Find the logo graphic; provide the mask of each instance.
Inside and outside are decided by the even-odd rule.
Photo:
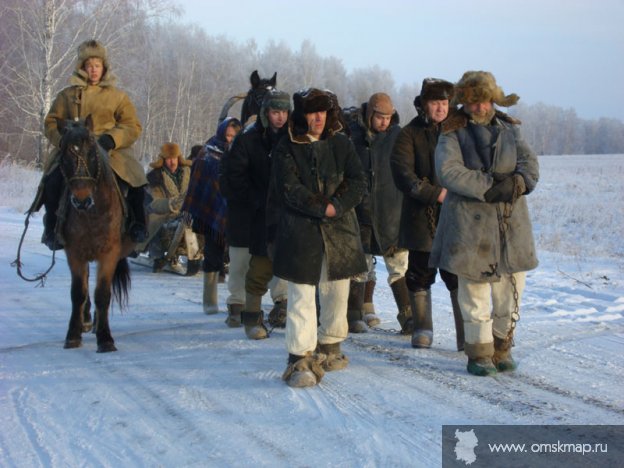
[[[457,441],[454,450],[456,456],[456,460],[462,461],[467,465],[469,465],[476,461],[476,455],[474,451],[478,444],[478,440],[473,429],[466,431],[462,431],[458,429],[455,432],[455,438]]]

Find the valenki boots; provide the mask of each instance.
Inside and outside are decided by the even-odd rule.
[[[457,351],[461,351],[464,350],[464,328],[462,315],[458,300],[458,290],[454,288],[450,293],[451,300],[455,326],[456,332],[456,339]]]
[[[219,313],[218,304],[217,292],[218,280],[218,272],[204,272],[203,297],[203,307],[204,313],[210,315]]]
[[[365,283],[364,296],[364,303],[362,308],[363,314],[363,320],[369,327],[373,327],[378,325],[381,321],[375,312],[373,301],[373,297],[376,281],[374,280],[370,280]]]
[[[429,288],[425,290],[418,290],[414,292],[410,291],[409,296],[411,303],[414,330],[412,335],[411,344],[413,348],[430,348],[433,340],[432,317],[432,313],[431,292]]]
[[[258,340],[268,338],[268,333],[263,321],[264,316],[261,307],[262,296],[259,296],[247,293],[245,309],[247,309],[241,313],[241,317],[245,330],[245,334],[249,339]]]
[[[511,355],[511,349],[513,342],[512,338],[502,339],[494,336],[494,355],[493,353],[492,361],[498,371],[502,372],[515,370],[518,367]]]
[[[411,304],[409,295],[409,291],[407,287],[405,278],[404,276],[390,285],[398,310],[397,319],[401,327],[401,334],[406,335],[411,335],[413,332],[413,321]]]
[[[465,352],[468,357],[467,371],[471,374],[477,376],[489,376],[497,374],[497,370],[492,361],[492,357],[494,353],[494,346],[492,342],[488,343],[477,343],[475,344],[465,343]]]
[[[347,319],[348,323],[348,328],[350,333],[362,333],[366,332],[368,328],[363,319],[363,307],[365,288],[365,283],[361,283],[354,281],[350,281],[350,287],[348,301]]]
[[[236,328],[242,326],[241,318],[241,314],[244,308],[243,304],[227,304],[228,315],[225,321],[226,325],[231,328]]]
[[[309,352],[304,356],[300,356],[289,354],[287,367],[281,378],[291,387],[302,388],[317,385],[321,380],[324,375],[324,371],[322,366],[325,356],[314,354]]]
[[[323,369],[326,371],[332,371],[341,370],[347,367],[349,360],[341,351],[341,346],[339,341],[338,343],[328,344],[319,344],[317,348],[319,353],[323,353],[326,357],[322,364]]]

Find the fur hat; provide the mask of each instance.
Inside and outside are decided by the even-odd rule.
[[[339,108],[335,107],[334,101],[337,101],[337,97],[329,92],[314,88],[309,88],[293,93],[293,99],[294,107],[289,124],[289,129],[292,137],[297,141],[301,140],[305,142],[306,138],[302,139],[296,138],[306,134],[308,130],[308,126],[305,114],[323,111],[327,112],[325,131],[333,134],[343,128],[338,118],[338,114]]]
[[[78,48],[77,61],[77,68],[82,69],[86,60],[93,57],[100,58],[103,62],[104,68],[107,69],[109,67],[106,49],[101,43],[94,39],[83,42]]]
[[[484,71],[466,71],[463,75],[459,82],[455,86],[455,93],[454,102],[462,104],[468,104],[482,102],[492,102],[500,106],[507,107],[511,106],[517,103],[520,97],[515,94],[505,95],[503,91],[497,84],[495,78],[492,73]]]
[[[149,166],[155,169],[159,169],[163,167],[164,161],[166,159],[173,158],[177,158],[180,166],[191,166],[192,161],[186,160],[183,156],[181,151],[179,145],[175,143],[168,142],[163,144],[160,150],[159,154]]]
[[[285,92],[271,89],[265,93],[262,103],[260,113],[260,119],[264,128],[269,128],[269,122],[266,114],[268,109],[281,110],[285,110],[290,113],[292,109],[290,98],[289,94]]]
[[[366,107],[366,121],[369,128],[371,128],[371,121],[372,117],[375,112],[385,115],[390,115],[394,114],[395,110],[391,99],[389,95],[383,92],[379,92],[372,95],[370,98]]]
[[[435,78],[425,78],[422,83],[420,94],[415,98],[413,103],[416,109],[423,109],[426,101],[443,100],[448,100],[449,102],[453,99],[454,91],[454,85],[447,81]]]

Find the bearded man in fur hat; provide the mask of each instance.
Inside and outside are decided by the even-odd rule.
[[[153,260],[153,271],[158,272],[162,270],[166,262],[164,256],[168,247],[169,241],[162,228],[165,224],[176,219],[179,215],[189,183],[191,162],[184,158],[178,144],[169,142],[163,144],[158,154],[149,166],[153,169],[146,174],[149,185],[148,189],[150,196],[148,222],[148,237],[146,241],[137,247],[137,251],[143,251],[149,247],[150,256]]]
[[[409,249],[409,258],[406,282],[412,315],[403,326],[404,331],[412,335],[411,345],[415,348],[428,348],[432,345],[433,337],[432,305],[431,288],[436,278],[437,270],[428,266],[431,248],[436,231],[440,209],[447,193],[436,176],[434,155],[441,128],[449,115],[450,101],[453,95],[453,84],[444,80],[433,78],[424,78],[421,91],[414,101],[418,115],[401,130],[393,150],[391,165],[396,186],[404,193],[401,216],[399,246]],[[450,294],[453,313],[455,320],[457,349],[462,351],[464,344],[463,324],[457,298],[457,276],[442,269],[440,274]]]
[[[288,129],[288,136],[281,139],[273,153],[272,193],[275,197],[276,214],[268,218],[269,240],[274,241],[273,271],[276,275],[288,281],[288,304],[286,330],[286,346],[289,354],[287,368],[282,377],[290,387],[303,387],[317,385],[326,370],[338,370],[347,367],[348,360],[341,350],[341,343],[348,335],[347,306],[350,278],[367,270],[354,208],[359,204],[366,189],[366,183],[359,158],[352,143],[343,131],[332,97],[326,92],[313,87],[293,94],[294,108]],[[318,286],[320,313],[317,326],[316,292]]]
[[[58,150],[61,138],[57,125],[57,119],[77,120],[92,116],[95,135],[100,146],[109,153],[111,166],[118,178],[128,186],[127,201],[131,217],[128,227],[131,239],[137,243],[145,241],[147,236],[144,206],[144,187],[147,183],[143,168],[135,157],[133,145],[140,136],[142,129],[134,106],[126,93],[115,87],[116,78],[112,73],[106,49],[98,40],[88,40],[79,45],[75,69],[70,79],[70,86],[62,90],[55,99],[44,121],[46,136],[55,149],[46,164],[43,177],[36,200],[31,211],[38,211],[43,203],[45,207],[43,243],[53,250],[61,249],[63,242],[58,236],[60,229],[57,225],[57,212],[64,187],[64,181],[58,163]]]
[[[444,122],[435,155],[436,172],[441,184],[449,191],[443,204],[429,264],[458,275],[458,300],[464,322],[465,352],[468,357],[467,372],[480,377],[516,369],[516,364],[511,355],[511,347],[527,270],[535,269],[538,264],[526,198],[534,189],[539,179],[538,159],[520,133],[519,121],[495,109],[494,105],[511,106],[519,100],[516,94],[505,95],[492,74],[484,71],[468,71],[455,86],[455,101],[463,107]]]

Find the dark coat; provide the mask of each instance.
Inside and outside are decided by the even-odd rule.
[[[440,125],[430,122],[420,114],[401,130],[397,138],[391,158],[391,166],[396,186],[404,193],[400,225],[399,246],[411,250],[430,253],[435,232],[440,204],[436,201],[442,189],[435,172],[435,150],[440,131]]]
[[[276,276],[292,282],[315,285],[320,280],[323,257],[327,258],[328,276],[329,281],[349,278],[365,271],[367,267],[361,243],[358,224],[354,208],[359,203],[365,191],[366,183],[359,159],[349,138],[342,133],[336,133],[315,142],[303,141],[303,137],[283,137],[273,153],[273,171],[278,223],[275,235],[275,249],[273,268]],[[325,217],[325,209],[330,202],[335,206],[337,215],[331,218]]]
[[[538,265],[526,197],[536,186],[539,176],[539,170],[537,157],[522,137],[517,121],[498,111],[492,125],[477,125],[469,121],[465,114],[459,113],[457,118],[448,118],[444,125],[448,130],[441,135],[436,150],[436,168],[441,182],[449,191],[442,207],[439,224],[430,258],[430,266],[443,269],[474,281],[498,282],[501,275],[534,269]],[[504,174],[514,173],[522,175],[527,191],[512,204],[500,202],[487,203],[483,195],[494,184],[493,173]]]
[[[390,159],[395,141],[401,129],[398,123],[398,115],[395,113],[387,130],[381,133],[370,132],[362,116],[366,115],[366,102],[361,108],[358,119],[350,125],[351,137],[362,165],[367,183],[367,191],[361,202],[356,208],[356,212],[360,226],[364,252],[375,255],[382,255],[390,252],[398,247],[399,235],[399,224],[401,216],[401,203],[403,196],[396,186],[393,179],[390,164]]]
[[[267,256],[266,221],[266,205],[271,173],[271,151],[286,131],[275,133],[263,127],[259,118],[253,125],[246,128],[244,132],[235,139],[227,157],[227,171],[223,174],[227,179],[229,193],[227,199],[228,205],[233,207],[235,211],[240,209],[240,215],[248,215],[248,227],[249,251],[252,255]],[[239,228],[232,225],[232,229]]]

